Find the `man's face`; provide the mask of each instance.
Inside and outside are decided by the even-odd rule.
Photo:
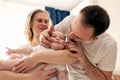
[[[93,37],[94,29],[90,26],[92,25],[86,25],[82,23],[82,21],[83,15],[81,14],[79,14],[73,21],[70,28],[70,31],[68,35],[69,40],[71,40],[75,42],[82,42],[91,40],[95,37]]]

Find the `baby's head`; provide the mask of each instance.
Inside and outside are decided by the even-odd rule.
[[[54,41],[50,44],[50,48],[56,50],[64,49],[65,48],[64,43],[65,43],[64,38],[64,34],[60,32],[56,31],[53,31],[52,36],[51,36],[53,40]]]

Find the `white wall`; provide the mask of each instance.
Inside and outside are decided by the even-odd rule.
[[[81,5],[78,5],[70,11],[70,14],[77,15],[78,15],[80,10],[84,7],[90,4],[90,0],[84,0],[79,4]]]
[[[116,66],[116,70],[119,71],[120,71],[120,0],[98,0],[98,5],[99,5],[105,8],[108,12],[110,16],[111,22],[110,27],[108,31],[116,40],[118,45],[118,53]]]
[[[70,13],[74,15],[78,15],[79,11],[84,7],[88,5],[90,5],[97,4],[97,0],[83,0],[82,2],[70,11]]]
[[[12,48],[16,48],[21,45],[25,43],[26,43],[26,39],[24,35],[24,27],[27,16],[32,10],[40,8],[40,9],[44,9],[44,6],[34,6],[19,4],[9,2],[3,1],[5,0],[0,0],[0,58],[3,57],[4,57],[4,53],[6,52],[6,47]]]
[[[118,46],[118,51],[117,60],[116,67],[116,71],[120,71],[120,8],[119,10],[120,6],[120,0],[84,0],[84,3],[80,4],[77,6],[72,10],[71,9],[71,14],[76,14],[74,15],[78,14],[79,10],[83,7],[90,4],[94,4],[95,1],[95,4],[97,4],[101,6],[106,9],[108,13],[110,16],[111,21],[110,28],[109,27],[108,32],[116,39]],[[94,1],[93,3],[90,1]],[[86,3],[85,4],[85,5],[82,4]]]

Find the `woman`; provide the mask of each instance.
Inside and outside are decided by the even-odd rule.
[[[37,9],[33,11],[28,15],[25,28],[25,34],[27,38],[28,42],[28,44],[21,47],[24,48],[33,47],[39,44],[39,34],[44,30],[48,28],[50,24],[50,19],[48,13],[40,9]],[[51,75],[49,77],[49,74],[51,74],[55,72],[56,71],[55,69],[51,70],[50,70],[47,72],[43,72],[42,70],[45,66],[44,64],[42,65],[38,68],[34,70],[30,73],[23,74],[11,72],[12,71],[0,71],[0,80],[9,80],[7,79],[12,80],[28,80],[26,79],[31,80],[36,80],[41,79],[39,80],[44,80],[50,77]],[[37,71],[40,70],[39,72]],[[37,75],[32,75],[35,74]]]
[[[25,33],[27,37],[29,43],[27,44],[30,45],[32,47],[38,45],[39,43],[39,36],[42,31],[46,29],[47,29],[50,24],[50,19],[48,13],[42,10],[38,9],[34,11],[29,14],[26,22]]]

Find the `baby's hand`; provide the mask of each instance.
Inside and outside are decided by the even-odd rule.
[[[12,70],[12,71],[20,73],[24,73],[28,71],[37,65],[38,64],[34,62],[36,61],[31,57],[25,57],[27,58],[23,58],[17,63],[19,64],[15,65],[13,69]]]
[[[7,47],[6,46],[7,51],[6,52],[7,55],[15,54],[16,52],[16,50],[15,49],[11,49]]]

